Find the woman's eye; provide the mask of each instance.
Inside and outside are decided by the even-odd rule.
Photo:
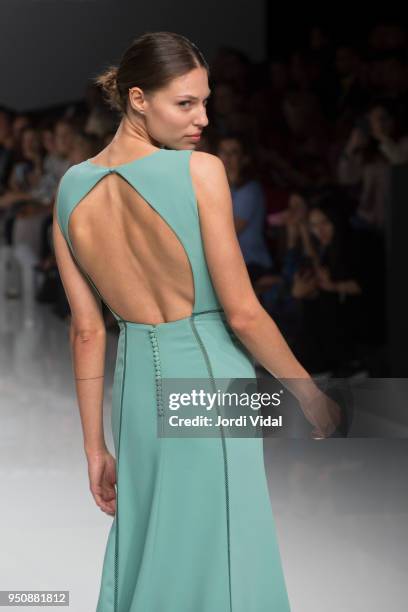
[[[183,101],[179,102],[179,106],[180,105],[184,107],[186,106],[184,105],[190,105],[192,103],[189,99],[188,101]],[[207,106],[208,99],[205,99],[204,101],[204,105]]]

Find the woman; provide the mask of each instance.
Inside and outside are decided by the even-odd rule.
[[[370,265],[374,265],[375,260],[365,233],[351,228],[343,212],[330,200],[312,205],[308,214],[308,229],[301,229],[303,261],[299,260],[292,287],[292,296],[302,301],[302,323],[295,347],[295,354],[315,373],[332,369],[335,376],[346,376],[346,367],[349,372],[359,364],[356,351],[356,340],[360,338],[372,305],[365,295],[369,288]]]
[[[234,219],[239,243],[249,275],[253,284],[262,277],[273,273],[274,269],[272,258],[267,246],[265,238],[265,198],[261,182],[251,175],[251,158],[249,148],[244,138],[238,134],[231,133],[220,138],[218,142],[217,153],[224,163],[231,191]]]
[[[42,171],[45,152],[41,142],[41,132],[31,126],[27,126],[22,129],[20,137],[22,159],[14,164],[11,173],[8,184],[8,188],[6,192],[0,196],[0,208],[4,208],[4,234],[6,243],[10,248],[13,243],[13,230],[18,214],[30,209],[30,205],[27,204],[27,200],[33,199],[31,192],[38,181]]]
[[[112,142],[95,157],[70,167],[60,183],[52,231],[57,261],[72,313],[70,335],[91,491],[99,507],[114,518],[107,543],[97,612],[227,612],[271,610],[288,611],[289,607],[265,477],[261,439],[199,438],[158,437],[156,428],[164,425],[163,381],[168,378],[256,377],[249,351],[276,376],[298,379],[293,386],[318,435],[326,435],[338,412],[319,410],[316,419],[307,411],[313,398],[323,398],[302,366],[294,358],[274,324],[255,298],[235,233],[229,187],[222,161],[207,152],[193,151],[207,123],[208,67],[197,47],[182,35],[157,31],[137,38],[124,54],[118,68],[112,67],[98,78],[108,98],[123,116]],[[117,320],[120,330],[113,391],[112,422],[116,459],[108,452],[103,433],[102,402],[106,335],[99,300],[104,300]]]

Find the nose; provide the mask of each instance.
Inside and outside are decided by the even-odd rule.
[[[196,119],[194,123],[195,127],[202,129],[208,125],[209,121],[207,116],[206,109],[204,106]]]

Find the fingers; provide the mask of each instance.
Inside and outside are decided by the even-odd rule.
[[[101,510],[107,513],[112,515],[115,513],[116,505],[116,492],[114,487],[109,487],[98,485],[94,485],[90,487],[94,500]]]
[[[116,511],[116,500],[112,500],[111,502],[107,502],[102,504],[100,507],[101,510],[109,515],[114,516]]]
[[[102,495],[98,494],[93,494],[96,503],[100,509],[110,515],[114,515],[116,511],[116,497],[105,499]]]

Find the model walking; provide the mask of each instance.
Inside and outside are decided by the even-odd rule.
[[[98,156],[70,167],[61,180],[54,214],[53,235],[58,266],[72,313],[70,337],[91,489],[99,508],[114,516],[106,547],[97,612],[286,612],[290,609],[265,474],[261,438],[174,438],[157,436],[157,424],[163,417],[161,378],[256,378],[252,355],[276,377],[311,382],[309,375],[294,357],[272,319],[260,305],[252,289],[234,229],[230,192],[223,164],[217,156],[193,150],[208,122],[205,105],[209,95],[208,65],[195,45],[183,36],[168,32],[153,32],[137,38],[125,52],[118,68],[111,68],[98,78],[112,104],[122,111],[122,119],[113,140]],[[113,388],[112,426],[116,460],[109,452],[104,441],[102,411],[105,346],[105,329],[100,300],[110,308],[120,328]],[[306,410],[307,400],[320,394],[312,383],[294,389],[318,432],[323,436],[323,416],[311,416]]]

